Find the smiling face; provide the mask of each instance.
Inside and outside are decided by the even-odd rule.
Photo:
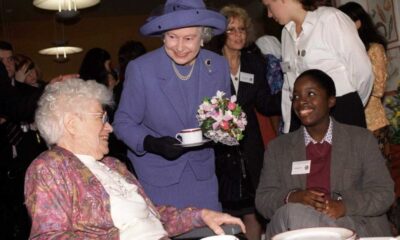
[[[320,129],[327,129],[329,125],[329,114],[330,110],[335,104],[335,96],[328,96],[327,90],[323,88],[318,82],[311,77],[306,75],[297,79],[294,85],[293,96],[292,102],[294,111],[299,118],[302,123],[307,129],[311,128]]]
[[[164,34],[164,47],[167,54],[176,64],[183,65],[189,65],[193,63],[196,57],[200,50],[201,45],[202,41],[201,36],[202,27],[189,27],[185,28],[177,29],[169,31]]]
[[[38,82],[38,74],[36,69],[34,68],[32,69],[30,69],[27,74],[26,79],[25,77],[24,83],[32,86],[36,86]]]
[[[225,45],[228,49],[233,50],[240,50],[244,47],[246,42],[247,34],[245,26],[243,19],[236,17],[232,17],[234,18],[230,18],[226,33],[226,40]]]
[[[80,113],[76,121],[76,128],[75,143],[79,145],[79,154],[83,154],[92,156],[98,160],[102,159],[109,151],[108,145],[108,141],[109,135],[113,130],[112,126],[108,122],[104,122],[104,111],[100,104],[96,100],[92,100],[87,103],[86,112]]]

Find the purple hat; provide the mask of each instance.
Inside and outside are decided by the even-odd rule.
[[[140,29],[141,33],[146,36],[157,36],[164,32],[169,30],[187,27],[202,26],[210,27],[214,29],[214,34],[217,35],[223,33],[226,28],[226,18],[218,12],[207,10],[203,0],[167,0],[164,6],[162,15],[158,16],[149,17],[144,25]]]

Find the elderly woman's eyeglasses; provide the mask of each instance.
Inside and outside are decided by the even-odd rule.
[[[105,123],[109,122],[109,118],[107,113],[105,110],[103,113],[95,112],[84,112],[84,114],[88,114],[97,116],[101,116],[101,120],[103,124],[107,124]]]
[[[237,33],[240,34],[245,34],[247,32],[245,28],[228,28],[226,31],[227,34],[232,35]]]

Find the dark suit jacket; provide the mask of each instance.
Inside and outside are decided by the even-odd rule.
[[[369,131],[363,128],[342,124],[333,120],[333,136],[331,162],[331,192],[342,196],[346,209],[346,215],[354,218],[356,223],[363,224],[370,236],[387,236],[390,232],[389,224],[385,214],[394,200],[394,185],[374,137]],[[256,195],[256,208],[265,218],[271,218],[277,209],[284,205],[284,200],[289,191],[296,189],[306,189],[306,175],[291,175],[292,162],[306,160],[303,126],[300,129],[292,133],[284,135],[270,142],[264,157],[264,165]]]
[[[0,80],[0,116],[6,117],[7,119],[11,119],[15,121],[27,121],[29,122],[33,120],[34,112],[36,108],[38,99],[39,99],[42,93],[42,89],[35,89],[25,94],[20,94],[8,81]]]
[[[253,53],[242,51],[241,56],[241,72],[252,74],[254,75],[254,83],[252,84],[240,80],[239,84],[238,93],[236,94],[234,88],[233,83],[231,83],[231,91],[232,95],[235,94],[237,95],[237,102],[246,114],[248,123],[244,132],[244,138],[240,143],[240,149],[246,164],[247,172],[249,173],[252,184],[255,189],[258,183],[263,161],[264,146],[258,121],[255,110],[267,116],[276,115],[280,114],[280,95],[271,96],[269,87],[266,78],[266,67],[263,57]],[[217,158],[227,158],[236,152],[232,147],[217,145],[216,150]]]

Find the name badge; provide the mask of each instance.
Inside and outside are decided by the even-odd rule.
[[[297,161],[292,163],[292,169],[291,174],[293,175],[297,175],[306,174],[310,173],[311,161],[312,160],[306,160],[304,161]]]
[[[291,72],[293,70],[290,64],[290,62],[281,62],[280,65],[283,73]]]
[[[240,81],[242,82],[251,83],[249,84],[254,84],[254,74],[247,73],[243,72],[240,72]]]

